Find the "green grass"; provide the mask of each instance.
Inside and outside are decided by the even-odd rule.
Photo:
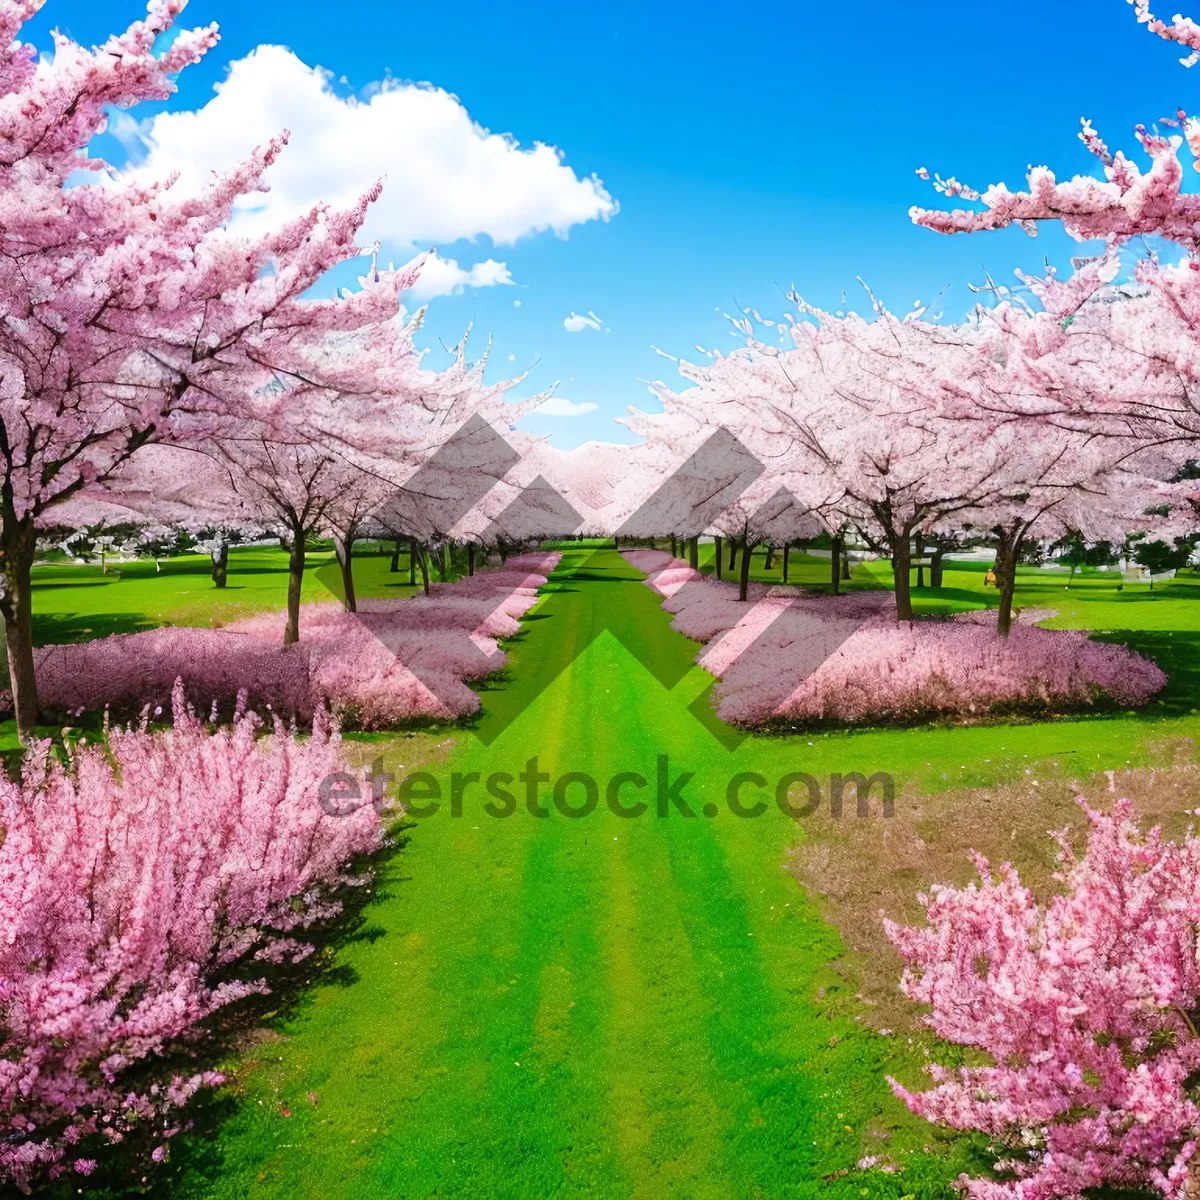
[[[870,1033],[853,1021],[852,990],[833,968],[840,942],[781,867],[796,827],[776,812],[756,821],[680,815],[622,820],[603,808],[583,819],[486,816],[479,788],[468,790],[460,818],[444,810],[415,823],[410,844],[385,874],[368,918],[374,935],[356,940],[340,958],[357,983],[319,988],[259,1069],[244,1074],[240,1104],[202,1155],[176,1154],[177,1195],[210,1197],[385,1196],[858,1196],[866,1178],[857,1173],[823,1181],[854,1164],[868,1145],[913,1148],[929,1138],[893,1101],[882,1076],[912,1067],[906,1045]],[[571,553],[513,651],[509,681],[487,692],[479,733],[503,726],[490,745],[460,734],[458,753],[435,773],[448,797],[451,771],[518,774],[531,756],[550,777],[585,770],[603,784],[617,771],[635,771],[654,782],[658,755],[696,776],[684,791],[692,811],[720,802],[730,773],[754,763],[777,775],[802,761],[778,739],[732,757],[687,710],[707,678],[690,663],[695,647],[667,629],[654,596],[612,552]],[[942,1194],[956,1164],[920,1154],[903,1176],[871,1180],[874,1195]],[[651,672],[621,644],[646,629]],[[680,681],[668,692],[655,675]],[[872,1139],[868,1123],[892,1140]]]
[[[188,555],[162,560],[160,570],[149,560],[115,564],[103,575],[100,566],[50,562],[33,567],[35,644],[61,643],[145,629],[158,625],[208,626],[225,624],[252,613],[284,606],[288,570],[286,554],[274,547],[244,547],[231,550],[227,587],[216,590],[210,579],[211,562],[207,555]],[[390,557],[374,553],[355,557],[356,591],[363,596],[405,596],[415,591],[408,583],[407,555],[401,555],[399,573],[388,572]],[[328,601],[341,596],[340,580],[332,548],[322,544],[308,553],[302,601]]]
[[[841,940],[782,866],[804,830],[772,806],[758,820],[736,819],[725,805],[731,776],[756,771],[773,784],[786,772],[883,771],[927,789],[998,782],[1031,769],[1077,774],[1155,760],[1164,746],[1197,734],[1194,654],[1200,591],[1190,578],[1148,595],[1087,576],[1057,603],[1063,621],[1158,645],[1174,678],[1168,702],[1144,713],[1022,724],[749,737],[732,753],[688,708],[711,681],[692,661],[697,647],[671,631],[655,597],[614,552],[569,548],[543,599],[510,647],[510,667],[484,691],[482,716],[452,734],[449,757],[432,771],[444,794],[440,812],[414,821],[408,845],[383,867],[362,926],[339,951],[339,974],[317,985],[234,1070],[235,1083],[198,1114],[207,1133],[176,1138],[170,1165],[148,1187],[173,1198],[414,1197],[947,1197],[968,1148],[940,1140],[892,1099],[884,1075],[918,1080],[919,1046],[865,1029],[852,980],[838,967]],[[114,617],[201,623],[212,593],[206,576],[159,580],[151,574],[74,588],[59,574],[37,590],[38,621],[86,618],[96,634]],[[481,788],[467,787],[459,817],[450,813],[451,774],[520,772],[532,756],[550,777],[585,771],[601,784],[600,808],[585,818],[485,815]],[[658,756],[667,756],[670,775],[693,774],[683,793],[694,815],[619,819],[603,805],[603,785],[620,770],[645,776],[652,810]],[[246,605],[278,603],[284,587],[275,551],[241,551],[231,577]],[[948,570],[945,590],[919,595],[922,608],[986,604],[982,568]],[[360,749],[396,769],[419,760],[424,742],[374,735]],[[1049,573],[1022,572],[1018,603],[1045,605],[1056,584]],[[899,1176],[854,1171],[859,1156],[884,1150],[906,1166]],[[363,561],[364,590],[389,587],[386,559]],[[856,587],[889,582],[876,567],[856,568]]]

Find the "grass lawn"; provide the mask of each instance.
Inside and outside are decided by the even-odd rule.
[[[208,555],[186,555],[162,560],[159,570],[149,559],[113,564],[104,575],[99,566],[52,561],[34,566],[33,575],[35,593],[34,632],[36,644],[65,643],[116,633],[133,632],[159,625],[210,626],[226,624],[246,615],[285,605],[288,566],[286,554],[276,547],[239,547],[231,550],[227,587],[216,590],[211,581]],[[355,558],[356,590],[365,597],[407,595],[416,590],[408,584],[407,554],[401,554],[399,573],[389,572],[390,556],[370,552]],[[340,596],[340,579],[332,547],[321,545],[307,555],[303,602],[328,601]]]
[[[970,1150],[909,1117],[888,1092],[885,1073],[917,1082],[923,1041],[869,1030],[839,934],[785,866],[795,845],[826,835],[828,819],[803,828],[772,805],[756,820],[734,817],[725,800],[732,776],[754,771],[772,787],[787,772],[890,772],[908,795],[1019,781],[1032,769],[1045,779],[1155,763],[1200,732],[1197,677],[1200,583],[1190,576],[1153,592],[1088,574],[1064,592],[1065,573],[1022,571],[1017,603],[1058,608],[1055,623],[1095,629],[1147,649],[1173,677],[1163,702],[1142,713],[1029,723],[750,737],[730,752],[688,708],[712,681],[691,662],[697,647],[671,631],[657,598],[614,551],[572,547],[510,650],[509,668],[483,692],[483,713],[465,726],[357,738],[356,753],[402,772],[435,759],[441,810],[413,821],[408,845],[384,866],[361,927],[338,953],[339,973],[313,989],[233,1068],[234,1084],[198,1113],[207,1133],[176,1138],[170,1163],[148,1189],[177,1198],[306,1197],[946,1197]],[[283,600],[282,555],[272,550],[234,551],[227,595],[213,592],[204,562],[130,568],[110,583],[90,568],[39,567],[35,597],[38,637],[85,636],[167,620],[199,625]],[[467,782],[454,816],[452,775],[519,774],[535,755],[548,817],[530,815],[519,780],[513,816],[487,816],[482,784]],[[987,604],[982,566],[950,567],[943,590],[916,593],[923,611]],[[599,781],[600,805],[590,816],[568,820],[548,800],[554,780],[575,771]],[[647,779],[647,814],[622,820],[604,806],[604,787],[620,771]],[[654,815],[661,755],[693,814]],[[362,559],[360,592],[395,593],[387,558]],[[835,836],[878,840],[885,820],[874,805],[869,818],[844,817]],[[886,1152],[905,1168],[894,1176],[854,1169],[860,1156]],[[802,582],[824,580],[829,561],[792,557]],[[855,569],[854,587],[886,587],[887,576],[875,564]],[[563,795],[569,805],[583,804],[585,784],[576,780]],[[306,598],[321,598],[324,585],[313,575]]]

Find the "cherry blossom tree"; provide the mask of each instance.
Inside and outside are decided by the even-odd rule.
[[[893,559],[897,618],[911,620],[910,567],[913,536],[1002,493],[1018,465],[987,422],[960,420],[973,397],[972,379],[989,368],[974,344],[982,338],[974,329],[948,330],[920,319],[920,310],[901,321],[876,305],[876,321],[821,312],[796,298],[803,318],[790,324],[792,348],[783,349],[760,342],[749,319],[735,322],[747,340],[744,349],[699,365],[680,363],[680,373],[694,385],[674,394],[660,387],[664,414],[636,414],[627,423],[638,432],[654,423],[720,421],[765,468],[777,488],[785,488],[801,508],[818,513],[835,536],[847,525]]]
[[[924,898],[928,921],[924,929],[885,924],[906,965],[901,987],[912,1000],[930,1007],[928,1021],[940,1039],[986,1052],[993,1065],[931,1069],[935,1087],[918,1093],[892,1080],[893,1089],[912,1111],[942,1126],[982,1132],[1005,1148],[994,1179],[971,1179],[965,1189],[980,1200],[1076,1199],[1103,1187],[1146,1190],[1176,1200],[1195,1195],[1200,1112],[1188,1083],[1200,1065],[1200,1041],[1189,1015],[1200,1003],[1195,931],[1200,915],[1200,842],[1193,835],[1176,844],[1137,828],[1129,803],[1121,799],[1108,814],[1083,805],[1091,826],[1085,855],[1078,857],[1060,834],[1063,891],[1043,903],[1035,899],[1008,863],[996,870],[976,855],[979,881],[961,889],[936,884]]]
[[[1200,316],[1195,270],[1187,265],[1163,268],[1152,259],[1140,264],[1132,282],[1113,284],[1118,267],[1113,255],[1082,265],[1062,281],[1051,268],[1042,278],[1021,276],[1033,303],[1007,289],[995,288],[999,303],[976,314],[988,328],[987,371],[980,376],[973,409],[990,425],[1020,439],[1031,487],[1013,494],[1007,520],[1016,536],[1023,536],[1022,516],[1047,511],[1053,529],[1039,521],[1038,530],[1055,538],[1077,531],[1090,540],[1120,540],[1133,531],[1188,534],[1195,520],[1187,501],[1196,492],[1187,470],[1200,437],[1200,409],[1196,401],[1194,317]],[[1001,547],[1016,550],[1016,543],[1001,535]],[[1074,503],[1062,503],[1073,488]]]
[[[374,191],[345,213],[316,207],[279,230],[253,239],[231,236],[224,227],[238,198],[264,187],[263,173],[283,150],[286,133],[254,153],[248,161],[215,178],[199,196],[176,195],[169,180],[146,186],[111,178],[107,163],[83,153],[108,120],[107,111],[169,96],[174,74],[200,58],[217,40],[215,26],[179,34],[161,54],[154,49],[183,8],[182,0],[152,0],[146,18],[91,52],[58,33],[51,59],[18,38],[38,5],[4,0],[0,7],[0,198],[5,215],[0,280],[6,310],[0,328],[0,547],[5,585],[0,605],[5,620],[18,726],[26,735],[38,716],[32,657],[29,581],[37,526],[81,489],[113,476],[148,443],[185,441],[213,428],[228,410],[241,411],[253,391],[245,379],[270,369],[309,337],[379,319],[395,309],[396,280],[388,279],[352,300],[312,301],[303,296],[328,268],[356,253],[354,238]],[[90,171],[98,181],[76,185],[73,174]]]
[[[227,474],[233,508],[241,507],[248,517],[275,535],[288,555],[287,619],[283,639],[285,647],[299,641],[300,605],[308,544],[326,524],[332,499],[358,486],[358,470],[344,458],[317,445],[298,440],[287,441],[277,425],[268,433],[258,433],[245,437],[224,438],[211,444],[213,453]]]
[[[155,446],[86,494],[160,519],[258,527],[279,538],[289,556],[286,646],[299,640],[300,602],[308,542],[326,530],[333,531],[348,611],[356,608],[351,548],[368,522],[393,534],[441,544],[453,523],[521,457],[499,432],[544,401],[544,395],[509,404],[505,394],[524,377],[489,384],[484,377],[489,354],[469,362],[464,335],[445,371],[428,371],[414,341],[426,310],[409,315],[402,309],[389,319],[327,330],[285,347],[273,372],[243,373],[242,384],[255,390],[240,411],[232,409],[185,444]],[[422,260],[381,271],[374,260],[358,292],[344,291],[339,303],[363,308],[362,298],[404,289],[416,278]]]
[[[1007,288],[991,288],[1001,300],[992,316],[1011,336],[1004,354],[1017,356],[1007,378],[1022,381],[1005,399],[1017,409],[1123,442],[1126,453],[1138,455],[1144,468],[1162,479],[1196,456],[1200,435],[1200,402],[1197,398],[1200,345],[1195,332],[1200,309],[1200,194],[1181,191],[1184,175],[1178,153],[1186,143],[1194,169],[1200,169],[1200,120],[1183,112],[1159,123],[1180,132],[1163,134],[1138,126],[1136,135],[1152,161],[1145,175],[1121,151],[1113,154],[1085,120],[1080,138],[1101,163],[1104,179],[1082,176],[1060,184],[1045,166],[1030,171],[1028,192],[1011,193],[1000,183],[980,193],[952,179],[934,178],[934,186],[944,195],[982,203],[982,210],[910,211],[914,222],[943,233],[972,232],[1019,224],[1033,235],[1041,221],[1055,221],[1075,240],[1105,239],[1108,253],[1083,265],[1070,280],[1059,281],[1051,270],[1042,279],[1020,276],[1042,308],[1036,310]],[[1189,256],[1177,265],[1162,265],[1153,254],[1137,263],[1132,280],[1114,287],[1118,266],[1114,251],[1124,241],[1141,235],[1161,237],[1184,247]],[[1198,62],[1198,25],[1179,15],[1169,24],[1153,16],[1146,0],[1130,0],[1149,31],[1188,50],[1184,65]]]
[[[1017,566],[1030,537],[1057,540],[1076,534],[1091,542],[1122,540],[1133,531],[1187,532],[1193,518],[1185,487],[1167,483],[1139,469],[1137,457],[1129,457],[1122,439],[1091,436],[1088,430],[1055,421],[1049,413],[1025,420],[995,419],[1009,414],[985,402],[959,417],[962,422],[981,422],[993,444],[1009,448],[1002,457],[1019,468],[1006,472],[1003,488],[968,512],[944,518],[931,532],[948,536],[985,532],[996,544],[995,572],[999,594],[997,621],[999,634],[1006,638],[1011,630]],[[1003,387],[1003,369],[998,366],[991,387]]]
[[[408,537],[427,595],[430,584],[429,547],[437,549],[445,579],[453,539],[469,541],[472,565],[479,531],[490,523],[480,503],[535,441],[528,435],[513,433],[512,424],[544,402],[544,393],[513,403],[506,396],[525,376],[489,383],[485,378],[491,346],[474,362],[467,357],[468,330],[455,348],[452,364],[441,372],[428,369],[413,340],[426,312],[421,311],[329,340],[320,347],[307,374],[321,379],[319,402],[306,420],[311,437],[339,454],[354,474],[353,486],[340,489],[330,499],[326,516],[335,536],[347,610],[355,610],[351,547],[364,528],[373,527],[395,538]]]
[[[450,531],[506,471],[532,439],[515,437],[510,426],[546,400],[543,394],[513,403],[506,394],[523,381],[524,375],[490,384],[485,378],[491,346],[474,362],[466,356],[470,327],[454,349],[452,365],[439,372],[424,367],[425,352],[416,349],[414,339],[427,311],[423,307],[410,317],[403,312],[390,321],[335,336],[312,348],[302,372],[305,379],[320,379],[319,387],[303,389],[318,400],[305,418],[309,436],[342,457],[354,475],[353,484],[331,496],[326,517],[335,539],[348,612],[356,608],[352,564],[352,544],[369,525],[396,539],[408,537],[428,591],[429,561],[425,547],[431,543],[447,554]],[[402,270],[419,271],[423,256]]]
[[[999,589],[998,628],[1001,636],[1008,636],[1012,625],[1017,566],[1027,543],[1033,537],[1058,541],[1076,535],[1086,542],[1121,541],[1132,533],[1187,533],[1195,522],[1181,490],[1136,471],[1111,467],[1091,472],[1074,456],[1036,478],[1034,471],[1022,491],[971,511],[969,529],[984,529],[992,535],[997,550],[994,568]],[[1084,448],[1076,449],[1082,458]]]
[[[1017,225],[1034,237],[1040,222],[1058,222],[1070,236],[1080,241],[1100,238],[1112,244],[1142,235],[1158,235],[1194,251],[1200,248],[1200,194],[1182,192],[1183,170],[1178,151],[1186,144],[1195,169],[1200,169],[1200,120],[1179,110],[1178,117],[1159,122],[1181,133],[1163,135],[1138,124],[1134,133],[1151,162],[1145,173],[1121,151],[1113,153],[1087,119],[1083,119],[1079,139],[1101,164],[1104,180],[1082,175],[1061,183],[1045,165],[1029,169],[1027,191],[1010,192],[1002,182],[981,192],[951,177],[944,179],[921,167],[916,173],[944,196],[982,204],[982,210],[928,210],[915,206],[909,211],[913,222],[942,233],[976,232]],[[1152,16],[1146,0],[1130,0],[1148,30],[1191,51],[1182,61],[1188,67],[1200,60],[1200,27],[1189,19],[1177,15],[1170,26]]]
[[[651,389],[663,408],[659,413],[631,409],[621,422],[644,441],[628,455],[639,483],[624,494],[622,506],[613,514],[620,519],[619,533],[652,538],[661,534],[682,535],[689,542],[691,566],[695,568],[698,536],[711,536],[729,543],[731,572],[740,553],[740,601],[747,601],[751,553],[759,544],[785,544],[792,540],[816,536],[825,526],[806,501],[813,496],[811,475],[803,477],[802,500],[788,488],[798,480],[780,461],[780,449],[763,429],[759,401],[763,391],[747,378],[733,383],[732,375],[753,375],[754,366],[741,359],[719,359],[710,369],[681,362],[680,373],[697,385],[676,392],[657,382]]]

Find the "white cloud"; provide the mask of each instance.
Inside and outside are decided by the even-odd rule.
[[[578,178],[557,148],[538,142],[524,149],[509,135],[491,133],[472,119],[457,97],[431,86],[387,79],[356,96],[338,95],[328,71],[307,66],[285,47],[264,44],[231,65],[214,98],[199,110],[164,112],[139,123],[124,116],[113,121],[113,132],[131,152],[130,175],[144,181],[179,172],[178,190],[194,194],[215,170],[225,170],[285,128],[291,131],[290,144],[267,175],[271,192],[252,197],[235,217],[235,225],[249,233],[274,228],[322,199],[341,206],[352,202],[381,176],[385,177],[384,195],[372,207],[359,240],[367,244],[375,238],[398,247],[443,243],[485,235],[501,246],[546,229],[564,237],[573,225],[614,215],[619,207],[595,176]]]
[[[582,316],[572,312],[568,318],[564,319],[563,325],[568,332],[577,333],[589,328],[598,331],[601,327],[601,319],[589,310],[588,316]]]
[[[516,360],[515,354],[508,354],[508,361],[513,362]]]
[[[416,281],[408,294],[420,301],[442,296],[461,293],[465,287],[477,288],[512,284],[512,277],[505,263],[490,259],[474,264],[468,269],[461,268],[456,260],[443,258],[435,252],[420,257],[420,271]]]
[[[517,299],[513,301],[513,308],[521,308],[521,299]]]
[[[592,402],[575,403],[564,398],[553,396],[534,410],[534,414],[544,416],[567,417],[579,416],[596,411],[597,405]]]

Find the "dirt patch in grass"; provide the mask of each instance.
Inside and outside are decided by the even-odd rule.
[[[1165,765],[1149,769],[1118,771],[1080,779],[1040,775],[1035,768],[1018,784],[924,795],[915,789],[896,796],[894,818],[855,819],[852,806],[840,821],[826,815],[804,821],[804,842],[793,850],[788,866],[840,931],[848,950],[843,964],[869,1009],[868,1022],[875,1027],[911,1031],[921,1025],[921,1010],[903,997],[898,987],[902,966],[883,929],[882,914],[911,924],[923,924],[924,910],[916,897],[934,883],[962,886],[978,876],[968,855],[976,850],[996,865],[1010,861],[1037,897],[1044,898],[1056,891],[1056,846],[1048,831],[1068,830],[1073,845],[1081,848],[1087,821],[1075,798],[1082,796],[1101,808],[1115,797],[1129,797],[1144,829],[1159,824],[1167,837],[1180,838],[1197,819],[1187,810],[1200,809],[1200,768],[1189,740],[1161,748]]]
[[[349,733],[344,736],[343,745],[349,765],[357,769],[373,766],[380,771],[394,777],[387,786],[390,793],[394,794],[400,779],[415,772],[435,770],[449,759],[462,735],[454,725],[444,722],[401,731],[387,731],[375,733]]]

